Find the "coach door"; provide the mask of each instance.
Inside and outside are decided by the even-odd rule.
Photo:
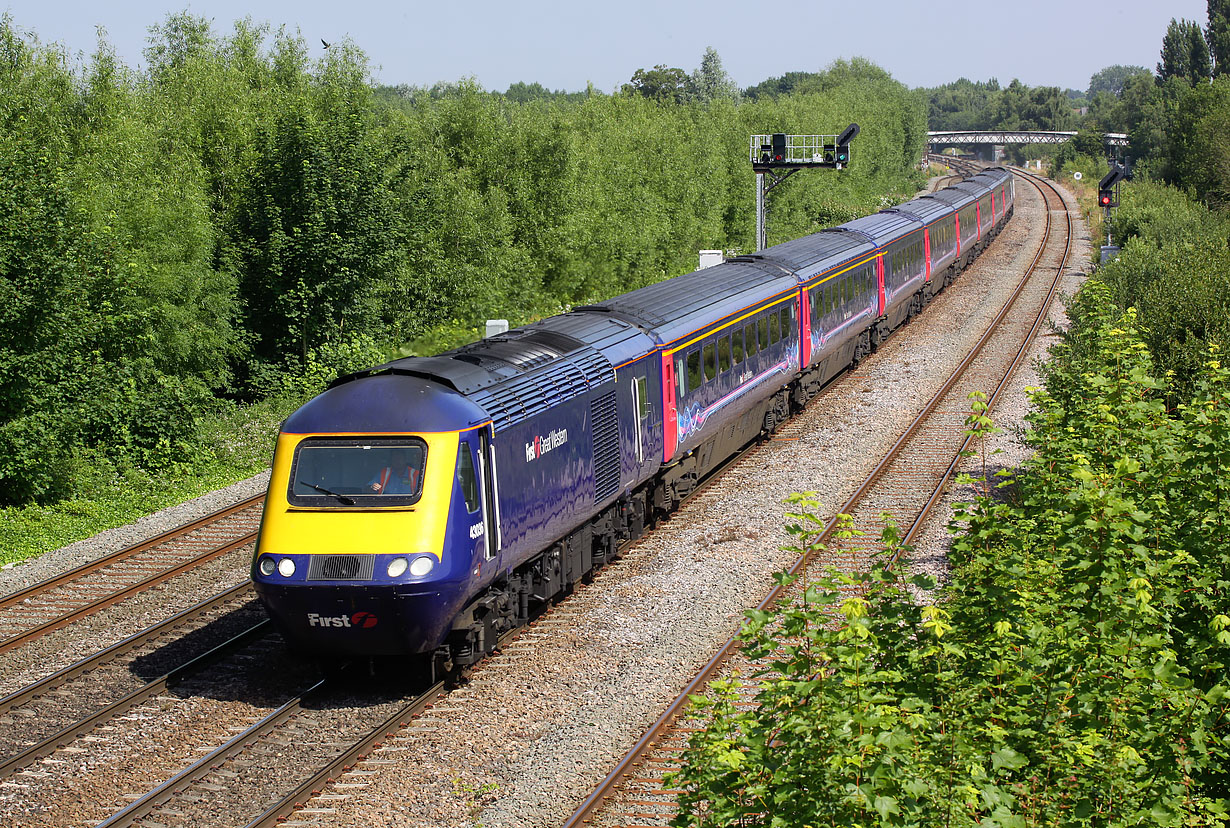
[[[480,434],[480,457],[479,461],[486,545],[485,556],[488,561],[498,554],[502,545],[499,524],[498,493],[498,475],[496,467],[494,446],[491,435],[492,426],[488,425]]]
[[[650,441],[649,429],[651,412],[648,394],[648,384],[646,376],[632,377],[631,384],[632,397],[635,420],[633,427],[634,431],[634,450],[638,471],[644,462],[646,451]]]

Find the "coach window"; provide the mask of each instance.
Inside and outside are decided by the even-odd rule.
[[[744,339],[744,331],[742,327],[739,327],[731,333],[732,355],[732,360],[735,365],[741,364],[745,360]]]
[[[703,358],[705,381],[713,380],[716,375],[716,368],[715,349],[714,344],[711,342],[703,346]]]
[[[775,311],[769,318],[768,322],[769,326],[769,344],[773,344],[777,342],[781,339],[780,321],[780,317]]]
[[[783,338],[789,338],[793,332],[793,305],[789,305],[781,310],[781,325]]]
[[[763,352],[770,345],[769,332],[769,325],[767,316],[762,316],[757,320],[758,338],[758,349]]]
[[[675,362],[675,377],[678,396],[681,397],[687,392],[687,377],[684,359],[682,356],[677,356]]]
[[[687,357],[688,373],[688,391],[691,392],[699,388],[702,382],[701,363],[701,354],[698,348],[689,352]]]
[[[744,328],[747,358],[750,358],[758,352],[758,345],[755,320],[746,324]]]
[[[718,340],[718,373],[724,373],[730,369],[731,365],[731,349],[729,337],[724,336]]]

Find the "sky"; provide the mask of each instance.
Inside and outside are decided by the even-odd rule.
[[[98,26],[128,67],[141,67],[149,27],[182,10],[211,20],[215,35],[229,35],[235,21],[247,17],[303,35],[312,56],[320,56],[324,44],[348,38],[367,54],[377,83],[424,86],[474,77],[487,90],[504,91],[513,82],[537,82],[550,89],[616,91],[638,69],[663,64],[693,72],[708,46],[716,49],[728,74],[743,88],[790,71],[818,71],[838,58],[866,57],[909,87],[934,86],[965,78],[1086,89],[1093,73],[1116,63],[1154,68],[1170,18],[1185,18],[1207,25],[1207,0],[1116,0],[1032,0],[1026,3],[991,0],[966,4],[873,0],[826,2],[755,0],[621,0],[615,3],[491,0],[411,2],[353,0],[325,3],[308,0],[117,0],[0,0],[0,7],[19,30],[34,33],[43,44],[59,43],[72,57],[88,58],[96,47]],[[943,8],[975,8],[978,16],[947,24],[954,16]]]

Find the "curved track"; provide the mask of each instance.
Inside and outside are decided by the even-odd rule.
[[[844,568],[865,567],[877,550],[881,514],[886,511],[909,526],[903,541],[908,544],[947,485],[962,451],[968,444],[964,425],[970,390],[995,389],[987,401],[992,405],[1027,353],[1045,319],[1067,262],[1072,236],[1070,213],[1054,185],[1019,170],[1017,175],[1037,188],[1047,206],[1044,238],[1026,275],[988,331],[871,474],[837,513],[851,515],[855,529],[865,533],[858,538],[836,538],[832,520],[819,541],[828,548],[820,557],[800,557],[790,571],[792,575],[814,564],[835,564]],[[675,812],[674,794],[662,784],[662,775],[676,767],[680,750],[686,746],[689,729],[680,719],[690,695],[704,692],[709,680],[736,668],[746,676],[756,670],[739,652],[737,637],[732,637],[678,696],[659,719],[569,819],[564,828],[588,824],[668,825]],[[786,589],[778,585],[757,607],[762,610],[786,598]],[[1063,211],[1064,222],[1052,222],[1053,213]],[[790,435],[789,424],[781,435]]]

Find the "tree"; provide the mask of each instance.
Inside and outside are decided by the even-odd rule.
[[[820,77],[820,73],[795,71],[786,73],[780,77],[769,78],[754,86],[747,88],[743,94],[751,100],[757,100],[762,97],[773,98],[790,94],[796,91],[804,91],[808,85],[816,83]]]
[[[1178,21],[1172,18],[1163,41],[1161,60],[1157,66],[1157,73],[1161,83],[1172,77],[1184,78],[1191,86],[1212,76],[1211,60],[1208,46],[1200,26],[1193,21],[1185,20]]]
[[[1139,74],[1150,75],[1149,69],[1139,66],[1113,65],[1103,69],[1092,75],[1086,94],[1091,101],[1097,93],[1104,92],[1120,97],[1129,78]]]
[[[637,94],[650,99],[664,102],[681,103],[687,99],[690,93],[690,78],[681,68],[669,68],[664,64],[658,64],[652,70],[639,69],[634,73],[629,84],[624,84],[622,91],[627,94]]]
[[[1215,77],[1230,72],[1230,2],[1226,0],[1208,0],[1208,22],[1207,39],[1213,61],[1213,70]]]
[[[708,47],[703,55],[701,65],[694,72],[691,78],[692,94],[695,100],[704,103],[723,98],[737,101],[741,97],[738,87],[725,71],[717,51],[712,47]]]
[[[1172,141],[1171,153],[1175,183],[1184,188],[1190,188],[1211,207],[1224,208],[1230,205],[1230,147],[1225,138],[1230,130],[1230,77],[1224,77],[1212,84],[1203,84],[1188,90],[1167,128]]]
[[[1213,71],[1211,53],[1203,32],[1198,24],[1193,22],[1188,31],[1188,44],[1191,57],[1190,70],[1190,80],[1193,85],[1206,81],[1212,77]]]
[[[533,101],[565,100],[576,102],[582,101],[586,96],[586,92],[568,92],[564,90],[551,90],[536,82],[530,83],[516,82],[511,84],[503,96],[506,100],[516,103],[527,103]]]
[[[941,131],[991,128],[992,124],[990,111],[1001,90],[996,78],[985,82],[972,82],[964,77],[955,82],[927,90],[929,105],[928,123],[931,129]]]

